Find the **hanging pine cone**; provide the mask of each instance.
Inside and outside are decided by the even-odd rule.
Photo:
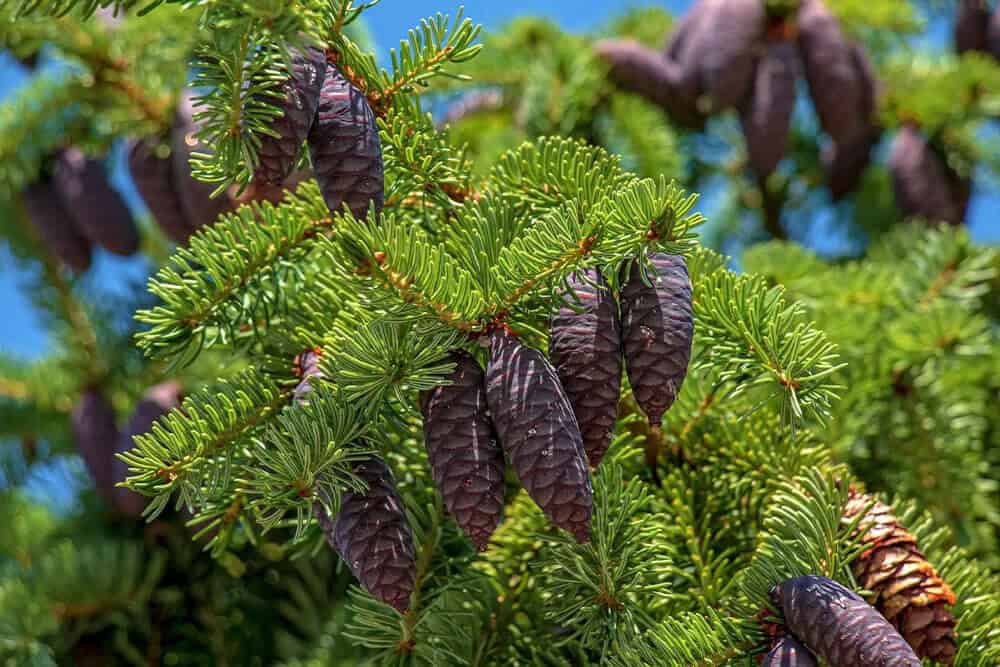
[[[648,256],[653,270],[647,276],[651,284],[645,284],[638,261],[628,265],[630,274],[627,279],[623,276],[621,293],[622,335],[625,364],[634,396],[652,426],[659,426],[665,413],[676,399],[687,372],[694,332],[691,286],[684,257],[658,253]]]
[[[139,236],[130,212],[120,195],[110,186],[103,166],[100,162],[87,158],[78,148],[69,148],[60,152],[55,162],[53,173],[53,186],[63,205],[71,217],[75,226],[86,238],[113,253],[125,256],[134,254],[139,248]]]
[[[882,130],[877,119],[877,101],[881,87],[869,58],[859,44],[852,44],[853,62],[861,82],[858,113],[864,121],[851,137],[824,148],[822,159],[827,172],[828,187],[833,200],[837,201],[856,189],[858,183],[869,163],[871,150],[880,139]]]
[[[320,503],[314,504],[314,511],[329,544],[338,552],[362,587],[374,597],[403,613],[407,611],[414,583],[415,571],[414,547],[403,503],[395,489],[391,472],[380,458],[373,456],[354,466],[354,473],[369,486],[364,493],[348,491],[343,494],[340,510],[334,520],[330,520]]]
[[[167,157],[157,156],[157,144],[151,141],[131,139],[127,150],[129,170],[134,183],[154,219],[168,237],[178,243],[185,243],[196,228],[188,222],[181,205],[180,197],[175,186],[175,180],[171,160]]]
[[[56,257],[59,261],[78,273],[84,272],[90,267],[92,256],[90,243],[72,223],[69,214],[58,198],[50,182],[39,182],[29,186],[21,193],[28,218],[37,232],[42,245]]]
[[[434,479],[448,509],[457,523],[479,549],[484,550],[501,518],[504,504],[504,464],[503,453],[488,414],[484,374],[474,357],[461,350],[451,353],[456,368],[449,377],[452,383],[422,393],[421,402],[425,443]]]
[[[134,445],[133,437],[147,433],[152,429],[153,423],[181,404],[182,391],[180,383],[170,381],[151,387],[137,405],[118,441],[116,453],[121,453],[130,450]],[[135,517],[140,515],[148,503],[148,498],[126,488],[116,487],[114,491],[114,506],[117,511],[127,516]],[[115,484],[124,481],[128,473],[128,465],[117,457],[112,459],[112,477]]]
[[[609,77],[620,89],[635,93],[663,109],[672,120],[682,127],[699,130],[705,126],[705,116],[697,109],[697,94],[687,96],[681,86],[681,70],[679,65],[658,52],[632,40],[608,39],[596,43],[595,52],[610,66]]]
[[[301,380],[294,390],[294,401],[299,402],[303,401],[306,395],[313,390],[309,379],[313,377],[323,378],[326,376],[320,371],[319,364],[322,353],[321,347],[311,350],[307,350],[297,355],[294,361],[296,374]]]
[[[994,10],[990,18],[987,26],[986,39],[986,49],[996,60],[1000,61],[1000,4]]]
[[[663,53],[669,60],[680,63],[690,59],[688,51],[691,47],[693,38],[701,28],[701,26],[706,20],[711,18],[709,10],[713,4],[704,0],[697,0],[681,18],[676,21],[664,47]]]
[[[874,498],[851,489],[842,521],[849,523],[865,511],[857,529],[868,548],[851,565],[858,584],[874,593],[871,602],[902,635],[918,655],[945,664],[952,664],[956,652],[954,618],[946,606],[955,604],[955,595],[917,546],[916,538],[903,527],[888,505],[878,501],[868,509]]]
[[[280,86],[283,97],[275,101],[283,113],[273,121],[271,128],[278,136],[260,135],[261,144],[258,153],[260,163],[255,173],[255,179],[269,185],[281,185],[293,170],[300,150],[314,121],[326,66],[325,54],[317,48],[309,47],[303,52],[295,52],[292,57],[292,65],[289,78]]]
[[[376,213],[382,210],[384,194],[384,176],[380,140],[375,116],[363,92],[348,80],[331,62],[326,68],[316,119],[309,133],[308,142],[314,171],[325,201],[331,212],[340,212],[345,202],[355,217],[364,218],[373,202]]]
[[[817,667],[815,656],[793,636],[786,634],[778,639],[763,659],[760,667]]]
[[[194,119],[194,99],[192,91],[185,91],[181,98],[175,117],[175,122],[172,131],[172,158],[173,182],[187,221],[196,230],[217,220],[219,216],[232,210],[230,200],[223,194],[213,198],[211,195],[216,185],[199,181],[192,176],[189,161],[192,154],[196,152],[205,153],[211,152],[197,138],[198,125]]]
[[[589,539],[589,526],[592,508],[592,489],[580,432],[573,411],[554,369],[542,353],[523,345],[508,330],[497,328],[490,333],[490,353],[486,376],[487,402],[500,441],[527,492],[554,524],[569,531],[582,543]]]
[[[691,22],[681,26],[686,33],[677,37],[676,42],[668,46],[668,55],[672,55],[681,68],[683,75],[681,88],[684,94],[704,96],[708,112],[713,113],[739,105],[748,93],[753,81],[754,63],[766,31],[765,3],[758,0],[699,0],[691,11],[698,13]]]
[[[571,275],[567,281],[571,291],[563,294],[560,306],[551,321],[549,344],[550,357],[574,412],[590,465],[596,467],[609,447],[616,422],[621,381],[621,328],[617,304],[602,274],[593,268]]]
[[[119,434],[113,409],[101,392],[94,388],[87,388],[82,393],[72,411],[71,422],[74,439],[80,454],[100,496],[113,506],[115,493],[114,456],[119,439]]]
[[[759,179],[765,179],[776,169],[786,152],[789,132],[796,99],[796,84],[799,68],[798,57],[794,44],[784,41],[772,42],[757,64],[751,94],[741,106],[741,122],[750,164]]]
[[[897,631],[872,607],[856,594],[836,582],[821,576],[807,575],[790,579],[774,587],[771,591],[772,602],[782,611],[786,627],[814,653],[824,659],[833,667],[859,667],[863,665],[878,665],[884,667],[920,667],[920,661]]]
[[[960,54],[970,51],[987,51],[987,30],[990,19],[990,13],[985,0],[959,0],[959,4],[954,28],[954,40],[956,52]]]
[[[968,187],[946,164],[918,130],[910,126],[905,126],[898,133],[893,143],[888,161],[897,205],[906,217],[922,217],[931,222],[945,222],[959,225],[964,219],[968,198]]]
[[[858,117],[857,110],[860,106],[863,93],[863,83],[856,69],[851,44],[843,35],[838,21],[821,0],[803,0],[798,16],[798,41],[810,94],[823,129],[836,143],[850,140],[863,126],[867,119]]]

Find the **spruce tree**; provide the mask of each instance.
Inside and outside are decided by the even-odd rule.
[[[760,659],[853,665],[851,657],[978,666],[1000,661],[1000,466],[998,254],[972,242],[960,224],[971,175],[992,173],[989,147],[972,139],[990,118],[1000,73],[987,37],[963,42],[962,56],[914,54],[906,40],[940,9],[909,2],[702,0],[679,23],[660,10],[634,9],[589,35],[568,34],[544,20],[522,19],[486,37],[461,11],[426,18],[378,65],[360,26],[377,2],[16,0],[1,7],[3,45],[30,64],[44,44],[39,72],[0,107],[0,230],[32,280],[25,290],[50,324],[54,351],[35,362],[0,356],[0,656],[6,664],[431,665],[751,665]],[[128,253],[135,225],[154,274],[126,299],[109,299],[86,271],[95,246]],[[91,483],[62,513],[30,492],[40,471],[77,456]],[[102,159],[126,161],[150,214],[78,218],[114,206]],[[805,247],[817,211],[831,212],[849,232],[849,254],[832,258]],[[760,92],[789,68],[818,108],[787,116],[787,103]],[[929,164],[948,207],[911,197],[905,168]],[[707,222],[695,194],[722,180],[725,205]],[[882,157],[898,130],[916,140],[917,162]],[[841,109],[824,102],[842,84]]]

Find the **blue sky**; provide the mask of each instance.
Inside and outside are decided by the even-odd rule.
[[[551,17],[569,29],[582,30],[592,27],[630,4],[659,5],[676,12],[683,11],[692,0],[665,0],[636,3],[583,1],[579,0],[466,0],[464,14],[490,29],[520,15],[529,14]],[[5,247],[0,242],[0,307],[4,320],[0,333],[0,351],[25,356],[39,355],[46,350],[47,341],[42,326],[20,289],[28,278],[18,271]],[[371,31],[383,52],[392,46],[424,17],[439,10],[453,15],[458,4],[451,5],[434,0],[384,0],[381,4],[366,14]],[[102,288],[113,290],[124,282],[132,282],[147,269],[141,259],[121,259],[100,252],[87,279]],[[969,227],[976,239],[986,242],[1000,243],[1000,196],[992,194],[973,199]],[[5,55],[0,55],[0,99],[26,80],[24,71]],[[949,37],[948,25],[938,25],[931,31],[930,40],[942,47]],[[125,179],[116,173],[118,184],[130,199],[135,196]]]

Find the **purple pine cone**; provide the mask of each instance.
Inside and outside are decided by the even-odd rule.
[[[592,489],[581,435],[571,406],[554,368],[540,352],[525,346],[507,330],[497,327],[490,335],[490,352],[486,375],[487,403],[502,446],[527,492],[554,524],[569,531],[582,543],[589,541],[589,527],[592,509]]]
[[[862,97],[865,93],[862,75],[857,70],[852,45],[843,34],[838,21],[821,0],[803,0],[798,15],[798,43],[811,96],[823,130],[836,142],[847,141],[858,132],[869,119],[861,117],[857,111],[862,105]]]
[[[73,434],[80,454],[100,496],[113,506],[115,493],[114,456],[119,440],[119,434],[113,409],[101,392],[93,387],[84,390],[73,409],[71,419]]]
[[[827,172],[828,187],[834,201],[839,200],[855,189],[869,163],[871,150],[881,137],[882,129],[876,116],[877,100],[881,87],[869,58],[860,45],[854,44],[852,49],[855,67],[862,83],[858,112],[865,121],[851,137],[838,143],[832,143],[824,149],[822,159]]]
[[[274,101],[281,107],[283,114],[275,119],[272,128],[279,136],[260,135],[261,143],[258,154],[260,161],[254,178],[271,185],[281,185],[293,170],[301,147],[307,136],[315,117],[326,66],[325,54],[321,50],[309,47],[304,53],[293,53],[290,77],[280,87],[284,97]]]
[[[702,0],[698,0],[689,9],[675,24],[664,48],[663,52],[670,60],[679,63],[689,57],[688,52],[692,44],[692,38],[698,31],[706,20],[711,20],[710,11],[713,3]]]
[[[44,247],[51,252],[58,260],[78,273],[85,272],[90,266],[92,257],[91,244],[74,225],[68,212],[62,204],[50,182],[32,184],[23,191],[23,202],[29,219],[36,230]]]
[[[994,10],[989,20],[986,36],[986,49],[996,60],[1000,61],[1000,4]]]
[[[173,409],[180,405],[183,390],[178,382],[170,381],[151,387],[136,407],[119,439],[116,454],[130,450],[134,445],[134,436],[145,434],[152,429],[153,423]],[[114,491],[114,507],[122,514],[135,517],[141,515],[148,502],[148,498],[126,488],[116,487]],[[114,484],[124,481],[128,474],[128,465],[116,457],[112,460],[112,475]]]
[[[959,0],[959,4],[954,29],[954,41],[956,51],[960,54],[970,51],[987,51],[987,30],[990,19],[990,12],[985,0]]]
[[[817,662],[815,656],[793,636],[785,634],[776,641],[761,663],[761,667],[817,667]]]
[[[581,275],[573,273],[568,281],[573,293],[563,294],[561,305],[551,321],[549,344],[550,357],[575,414],[590,465],[596,468],[609,447],[614,430],[621,384],[621,329],[618,307],[603,275],[595,269],[587,269]]]
[[[380,458],[374,456],[355,466],[354,473],[367,483],[369,489],[365,493],[345,492],[342,499],[340,511],[332,522],[317,502],[314,509],[328,542],[338,552],[362,587],[374,597],[403,613],[407,611],[414,583],[415,571],[414,547],[403,504],[394,486],[391,471]]]
[[[877,665],[881,667],[920,667],[920,661],[903,638],[881,614],[856,594],[836,582],[821,576],[807,575],[788,580],[774,587],[771,592],[772,602],[781,609],[787,628],[813,652],[824,659],[833,667],[857,667],[863,665]]]
[[[688,22],[682,22],[673,41],[668,47],[668,52],[679,65],[683,74],[681,88],[686,95],[698,95],[707,97],[709,109],[712,113],[740,105],[748,93],[753,82],[754,62],[762,45],[766,30],[765,5],[759,0],[699,0],[690,11],[696,15]]]
[[[959,225],[964,219],[968,198],[968,184],[963,182],[946,164],[915,127],[906,126],[901,129],[894,140],[888,162],[893,184],[897,205],[906,217],[922,217],[931,222],[945,222]]]
[[[694,332],[691,286],[684,257],[658,253],[649,256],[653,271],[647,276],[653,284],[647,286],[643,281],[638,263],[632,263],[628,282],[623,281],[621,293],[622,335],[625,363],[632,390],[637,402],[646,414],[651,426],[659,426],[665,413],[676,399],[687,372]]]
[[[327,65],[316,118],[309,133],[308,141],[314,172],[325,201],[331,212],[340,212],[345,202],[355,217],[364,218],[373,202],[376,213],[382,210],[384,195],[384,176],[380,140],[375,116],[364,94],[345,77],[334,64]]]
[[[171,159],[157,156],[155,143],[143,140],[131,139],[127,150],[129,169],[134,183],[154,219],[168,237],[178,243],[184,243],[195,230],[194,226],[189,223],[183,211],[180,198],[175,185],[175,179]]]
[[[865,170],[870,162],[871,151],[880,139],[882,129],[873,125],[864,129],[853,137],[840,144],[832,143],[824,147],[821,157],[826,171],[827,186],[833,201],[839,201],[856,189]]]
[[[681,67],[658,52],[632,40],[609,39],[598,42],[595,48],[597,53],[610,67],[610,78],[621,89],[635,93],[662,108],[674,122],[681,126],[697,130],[704,126],[705,116],[698,111],[696,94],[686,95],[681,86]]]
[[[139,248],[139,236],[130,212],[119,194],[111,187],[102,164],[96,160],[88,159],[78,148],[68,148],[60,153],[55,163],[53,177],[53,185],[57,194],[79,230],[89,240],[100,245],[110,252],[125,256],[133,255]]]
[[[782,41],[772,43],[757,64],[752,91],[741,110],[741,122],[746,141],[750,165],[760,179],[765,179],[774,171],[786,153],[789,132],[796,99],[796,82],[800,66],[794,44]]]
[[[172,166],[174,187],[179,196],[182,209],[189,224],[196,230],[217,220],[219,216],[233,209],[229,198],[223,193],[212,199],[211,194],[216,186],[212,184],[199,181],[192,176],[189,160],[192,153],[199,152],[205,153],[209,152],[205,146],[200,143],[196,136],[198,125],[194,119],[195,110],[192,91],[185,91],[181,98],[175,117],[175,122],[172,132]]]
[[[447,508],[457,523],[479,549],[484,551],[502,515],[504,502],[504,464],[503,453],[488,414],[484,374],[474,357],[459,349],[451,354],[456,366],[450,377],[452,384],[423,392],[421,398],[424,438],[433,475]]]

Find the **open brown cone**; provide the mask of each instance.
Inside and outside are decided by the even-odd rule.
[[[954,618],[946,606],[955,604],[955,594],[918,547],[916,538],[901,525],[890,506],[878,501],[871,505],[873,498],[852,488],[844,512],[843,521],[849,522],[871,506],[858,525],[857,531],[863,534],[863,542],[871,546],[851,564],[858,583],[874,593],[871,603],[890,621],[921,658],[929,658],[944,664],[951,664],[956,653]]]

